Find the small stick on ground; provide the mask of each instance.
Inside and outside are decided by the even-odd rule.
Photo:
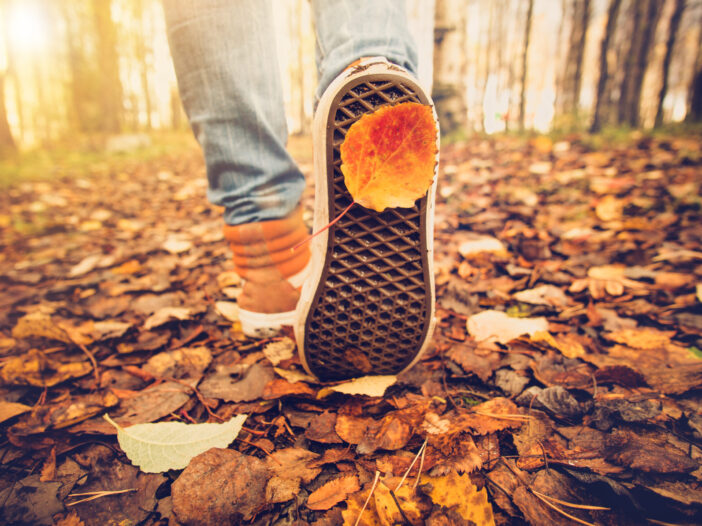
[[[394,491],[399,491],[400,488],[409,474],[412,468],[417,460],[423,453],[425,449],[427,444],[428,438],[427,438],[422,445],[418,451],[410,465],[405,472],[401,480],[398,484]],[[420,469],[421,472],[421,466]],[[419,473],[418,476],[419,478]]]
[[[358,526],[363,513],[365,510],[375,489],[380,476],[380,472],[376,469],[374,481],[368,496],[364,504],[359,513],[359,515],[354,524],[354,526]]]
[[[130,488],[132,489],[118,490],[113,491],[109,490],[93,492],[77,493],[73,493],[68,495],[68,497],[73,497],[91,495],[90,497],[66,504],[67,507],[76,505],[85,502],[97,499],[102,497],[126,493],[138,490],[135,488]]]

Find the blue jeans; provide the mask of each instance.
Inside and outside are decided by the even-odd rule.
[[[277,59],[271,0],[163,0],[168,36],[182,101],[194,133],[203,150],[207,169],[209,201],[225,208],[224,219],[227,224],[234,225],[285,217],[298,205],[305,185],[303,175],[285,148],[288,135]],[[312,0],[317,42],[318,98],[337,75],[351,63],[361,57],[382,56],[416,75],[417,53],[407,27],[404,0]]]

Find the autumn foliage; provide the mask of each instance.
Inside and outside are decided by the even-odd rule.
[[[342,170],[346,186],[356,203],[379,212],[391,207],[410,207],[425,194],[433,181],[437,154],[437,128],[431,106],[414,103],[403,103],[395,106],[386,106],[363,116],[351,126],[341,147]]]

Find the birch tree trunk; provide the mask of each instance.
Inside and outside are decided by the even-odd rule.
[[[522,59],[521,91],[519,109],[519,122],[520,130],[524,132],[525,126],[525,116],[526,94],[527,75],[528,55],[532,22],[534,0],[529,0],[525,24],[524,41]]]
[[[561,114],[573,114],[577,112],[582,79],[583,63],[587,31],[590,19],[591,9],[591,0],[574,0],[573,5],[572,25],[561,90],[559,91],[560,99],[556,104]]]
[[[435,21],[434,36],[435,34],[434,65],[432,94],[436,107],[442,132],[447,134],[466,127],[468,117],[465,96],[466,87],[465,82],[466,61],[465,44],[465,3],[461,0],[436,0]]]
[[[17,149],[9,125],[7,118],[5,100],[5,93],[4,88],[5,76],[5,72],[0,72],[0,156],[4,156],[16,153]]]
[[[608,60],[608,56],[609,48],[615,34],[619,12],[621,5],[621,0],[611,0],[609,6],[607,23],[603,39],[602,40],[599,60],[600,66],[600,72],[597,86],[595,107],[593,120],[590,131],[593,133],[600,131],[603,123],[603,115],[605,103],[606,91],[609,79]]]
[[[618,120],[620,124],[627,124],[636,128],[640,123],[640,105],[643,83],[643,79],[653,43],[662,5],[659,0],[641,0],[632,4],[634,23],[632,33],[631,44],[627,57],[625,72],[620,91],[621,95],[619,102]]]
[[[676,0],[674,12],[671,17],[665,55],[662,68],[662,83],[658,98],[658,103],[655,121],[655,127],[663,125],[663,105],[668,89],[668,76],[678,31],[686,5],[686,0]]]
[[[92,4],[95,27],[97,34],[97,57],[101,80],[102,98],[102,109],[104,113],[101,127],[103,131],[115,133],[120,132],[123,113],[123,93],[119,70],[119,66],[117,50],[117,37],[114,23],[111,16],[111,0],[93,0]]]

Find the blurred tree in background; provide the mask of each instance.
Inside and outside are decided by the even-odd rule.
[[[649,127],[702,119],[702,0],[407,0],[410,27],[419,44],[421,82],[432,88],[444,133],[500,132],[512,130],[598,130],[605,126]],[[109,135],[186,127],[169,55],[160,0],[0,0],[0,155],[75,139],[99,147]],[[308,133],[314,105],[314,35],[308,0],[274,0],[275,26],[289,127],[292,133]]]

